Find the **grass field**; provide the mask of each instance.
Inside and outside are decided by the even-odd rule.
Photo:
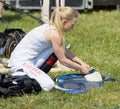
[[[80,13],[80,16],[77,24],[73,30],[69,32],[65,35],[66,39],[66,43],[70,43],[71,45],[71,51],[73,51],[77,56],[100,72],[104,75],[108,75],[113,77],[119,80],[120,78],[120,11],[115,10],[109,11],[104,11],[100,10],[102,11],[93,11],[89,13]],[[53,89],[52,91],[48,92],[41,91],[38,95],[30,94],[31,95],[26,94],[22,96],[10,97],[6,99],[2,98],[0,98],[0,109],[55,109],[120,109],[120,83],[118,82],[105,82],[104,88],[94,89],[90,92],[83,94],[79,94],[75,95],[69,94]],[[7,28],[19,28],[23,29],[26,33],[33,28],[41,24],[38,23],[38,22],[33,19],[29,17],[13,11],[10,11],[6,10],[5,12],[4,10],[4,15],[5,19],[10,23],[6,24],[0,24],[0,32],[4,31]],[[53,78],[57,76],[58,75],[70,73],[76,73],[75,71],[67,72],[62,71],[62,72],[49,73],[49,75]],[[32,12],[32,15],[39,17],[40,17],[40,12]]]

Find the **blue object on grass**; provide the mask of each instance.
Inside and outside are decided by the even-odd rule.
[[[55,87],[55,88],[65,92],[73,94],[84,93],[89,91],[93,88],[97,88],[102,87],[104,86],[104,82],[103,81],[97,82],[87,81],[86,78],[83,77],[86,75],[82,74],[65,74],[67,75],[62,75],[55,78],[55,80],[57,84]]]

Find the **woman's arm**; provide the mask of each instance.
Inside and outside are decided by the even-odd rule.
[[[90,71],[88,69],[81,65],[75,62],[74,61],[67,58],[66,58],[65,54],[65,50],[63,45],[62,44],[62,39],[59,35],[59,33],[55,30],[50,30],[48,35],[47,33],[47,40],[51,42],[52,44],[52,45],[54,52],[61,64],[65,66],[76,70],[82,73],[86,74]]]
[[[84,65],[87,69],[91,70],[91,67],[87,64],[85,63],[77,57],[69,50],[66,48],[65,49],[65,53],[66,57],[77,63],[81,65]]]

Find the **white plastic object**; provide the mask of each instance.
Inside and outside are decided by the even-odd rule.
[[[95,71],[95,72],[88,74],[83,77],[85,77],[87,81],[98,82],[102,81],[102,77],[100,73]]]

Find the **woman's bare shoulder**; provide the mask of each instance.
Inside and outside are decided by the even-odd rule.
[[[48,41],[55,40],[61,40],[61,38],[58,31],[56,29],[52,29],[47,31],[46,30],[45,37]]]

